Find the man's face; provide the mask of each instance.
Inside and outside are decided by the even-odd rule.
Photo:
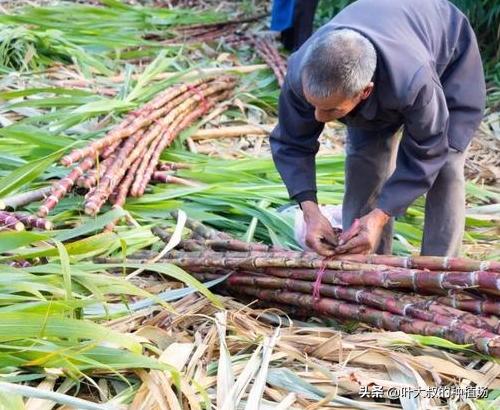
[[[325,123],[344,117],[351,111],[363,100],[367,98],[371,94],[373,87],[373,83],[370,83],[364,90],[352,97],[346,97],[343,95],[336,93],[332,94],[330,97],[323,99],[317,98],[309,94],[305,88],[304,91],[304,96],[309,103],[315,107],[315,117],[317,121]]]

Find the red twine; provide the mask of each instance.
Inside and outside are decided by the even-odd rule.
[[[327,257],[322,261],[322,265],[321,266],[317,272],[316,280],[313,287],[313,291],[312,295],[315,302],[319,300],[321,296],[320,291],[323,277],[326,271],[327,265],[327,261],[330,259]]]
[[[208,110],[208,103],[203,93],[195,86],[189,85],[188,83],[188,89],[199,96],[200,97],[200,101],[203,107],[203,110],[206,111]]]

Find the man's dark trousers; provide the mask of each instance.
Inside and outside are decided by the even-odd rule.
[[[343,228],[347,229],[352,223],[354,219],[369,213],[374,208],[381,189],[384,183],[394,170],[399,139],[396,132],[399,127],[394,127],[378,131],[370,131],[357,128],[348,127],[346,143],[345,184],[345,194],[343,204]],[[440,171],[433,185],[426,195],[424,230],[421,255],[449,256],[459,256],[463,236],[465,215],[465,206],[464,153],[450,148],[447,161]],[[382,254],[391,254],[392,248],[393,224],[393,217],[385,227],[377,253]]]

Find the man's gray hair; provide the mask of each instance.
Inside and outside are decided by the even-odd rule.
[[[340,29],[325,33],[308,47],[302,67],[302,74],[303,87],[308,93],[317,98],[327,98],[338,93],[349,98],[362,91],[372,79],[376,66],[377,55],[374,46],[367,38],[356,31],[348,29]]]

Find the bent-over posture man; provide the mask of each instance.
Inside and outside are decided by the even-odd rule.
[[[346,189],[343,204],[343,229],[349,228],[355,219],[360,217],[360,223],[347,241],[336,248],[335,253],[390,253],[392,242],[392,219],[401,215],[416,198],[426,193],[425,222],[421,254],[448,256],[458,254],[463,235],[465,206],[464,169],[464,154],[483,115],[485,100],[484,76],[476,38],[466,17],[447,0],[359,0],[343,10],[305,42],[289,59],[288,70],[279,101],[279,122],[270,137],[273,159],[290,195],[302,207],[307,228],[306,243],[320,254],[327,256],[334,253],[329,243],[334,241],[332,229],[327,219],[319,212],[316,193],[315,156],[319,148],[318,138],[326,122],[337,119],[347,125],[345,176]],[[395,132],[402,127],[402,139],[397,142]]]

